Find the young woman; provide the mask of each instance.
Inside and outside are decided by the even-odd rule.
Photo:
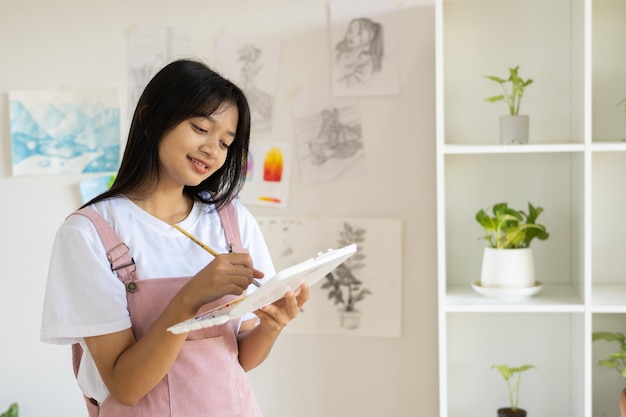
[[[48,343],[75,344],[80,358],[77,369],[78,384],[86,398],[90,416],[182,416],[261,416],[245,373],[265,360],[282,329],[296,316],[310,295],[306,286],[244,319],[181,335],[170,334],[166,328],[196,315],[200,309],[214,308],[246,292],[253,280],[275,272],[259,227],[249,211],[235,199],[245,179],[250,129],[250,111],[242,90],[198,61],[180,59],[164,67],[148,84],[135,110],[122,163],[112,188],[85,205],[92,215],[70,215],[58,231],[52,252],[44,306],[41,339]],[[221,254],[213,257],[172,225],[178,226]],[[106,247],[102,223],[112,228],[112,235],[123,243],[112,248]],[[131,262],[116,263],[124,257]]]

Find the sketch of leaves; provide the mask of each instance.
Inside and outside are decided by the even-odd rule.
[[[352,258],[354,260],[363,260],[365,257],[365,255],[357,252]]]
[[[332,288],[328,295],[328,299],[334,299],[334,305],[340,304],[344,304],[345,302],[343,298],[343,294],[340,287],[341,285],[340,281],[335,279],[333,273],[329,273],[325,278],[328,280],[324,283],[321,288],[324,289]]]
[[[360,243],[364,242],[365,238],[365,234],[366,230],[363,228],[357,229],[355,230],[351,225],[344,221],[344,230],[340,232],[340,237],[339,244],[346,245],[352,243]]]
[[[373,293],[368,289],[366,288],[364,289],[363,289],[354,297],[354,301],[355,303],[364,299],[366,295],[369,295]]]
[[[351,260],[353,262],[350,262],[350,269],[355,270],[361,269],[362,268],[366,266],[366,264],[364,263],[356,263]],[[361,256],[361,260],[362,259],[366,256]]]

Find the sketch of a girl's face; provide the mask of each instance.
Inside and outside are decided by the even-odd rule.
[[[367,44],[371,41],[373,35],[371,31],[363,21],[359,19],[354,19],[349,25],[345,37],[345,39],[348,49],[358,48]]]

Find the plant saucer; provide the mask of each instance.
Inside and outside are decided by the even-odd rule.
[[[543,283],[539,281],[535,281],[535,285],[530,287],[522,288],[503,288],[485,287],[481,285],[481,280],[472,282],[472,288],[478,293],[488,297],[508,299],[517,299],[526,298],[536,294],[541,290]]]

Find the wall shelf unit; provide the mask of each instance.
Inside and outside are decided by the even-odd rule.
[[[491,365],[503,363],[514,366],[530,363],[537,367],[522,376],[520,405],[531,415],[561,417],[619,416],[619,393],[626,383],[615,371],[595,365],[612,347],[590,342],[593,331],[626,331],[626,185],[626,108],[617,104],[626,97],[626,3],[622,0],[435,0],[436,30],[438,296],[440,417],[495,417],[497,408],[509,405],[506,385]],[[482,229],[474,219],[476,212],[500,201],[524,210],[528,201],[545,209],[540,218],[552,236],[546,241],[533,241],[536,276],[544,285],[538,294],[522,300],[505,300],[486,297],[473,291],[471,283],[479,279],[483,248]],[[528,145],[499,145],[498,118],[507,111],[504,103],[487,103],[484,98],[500,93],[499,87],[484,75],[508,76],[508,68],[518,66],[521,77],[535,80],[525,91],[520,113],[530,115],[530,139]]]

